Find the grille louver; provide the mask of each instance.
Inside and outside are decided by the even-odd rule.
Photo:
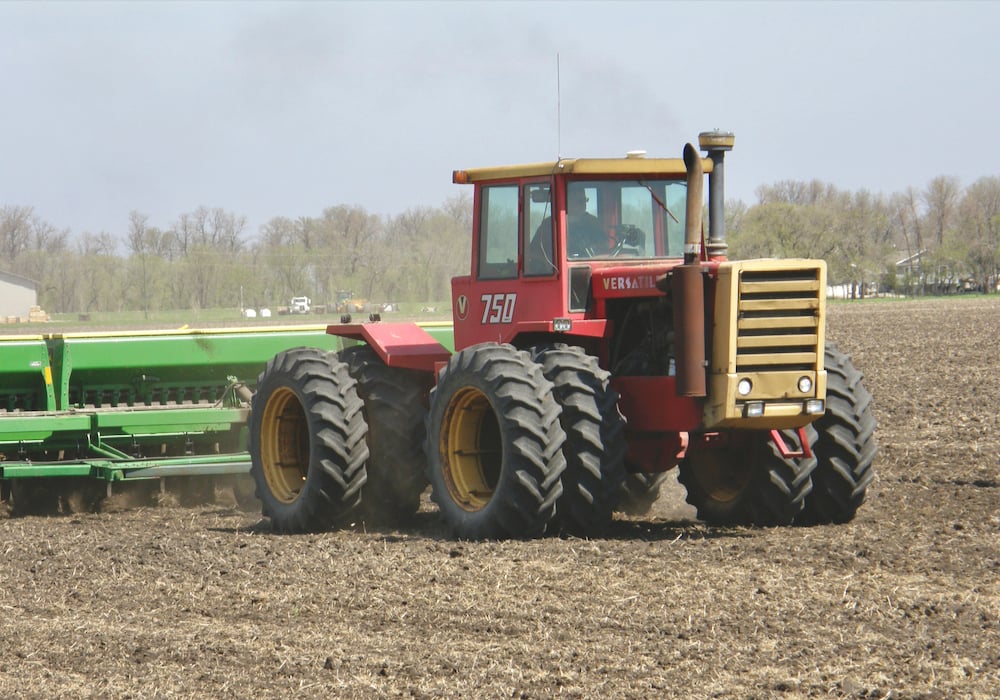
[[[820,270],[816,268],[776,270],[742,270],[740,275],[737,315],[736,368],[738,372],[777,370],[805,370],[815,368],[822,351],[819,347],[820,333],[821,285]]]

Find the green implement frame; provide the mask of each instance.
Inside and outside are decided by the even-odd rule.
[[[316,347],[333,352],[355,342],[327,334],[325,324],[226,329],[0,336],[0,480],[55,477],[89,477],[110,482],[176,476],[237,474],[249,471],[250,459],[246,451],[248,400],[266,363],[279,352],[296,347]],[[420,324],[443,345],[453,349],[451,324]]]

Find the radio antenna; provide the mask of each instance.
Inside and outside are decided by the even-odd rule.
[[[557,133],[557,160],[561,160],[561,94],[560,71],[559,53],[557,51]]]

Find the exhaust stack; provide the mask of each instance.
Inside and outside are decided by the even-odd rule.
[[[685,229],[684,263],[673,270],[671,277],[675,336],[678,340],[676,347],[676,388],[678,396],[695,397],[707,396],[705,364],[705,309],[704,276],[700,262],[701,252],[702,216],[704,177],[701,156],[690,143],[685,145],[683,156],[687,172],[687,201]]]

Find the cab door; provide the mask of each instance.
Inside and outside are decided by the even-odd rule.
[[[513,342],[520,331],[519,324],[534,322],[557,315],[562,295],[558,291],[560,245],[555,238],[556,227],[552,209],[550,180],[518,181],[477,185],[474,216],[473,263],[470,277],[453,279],[453,295],[456,349],[480,342]]]

